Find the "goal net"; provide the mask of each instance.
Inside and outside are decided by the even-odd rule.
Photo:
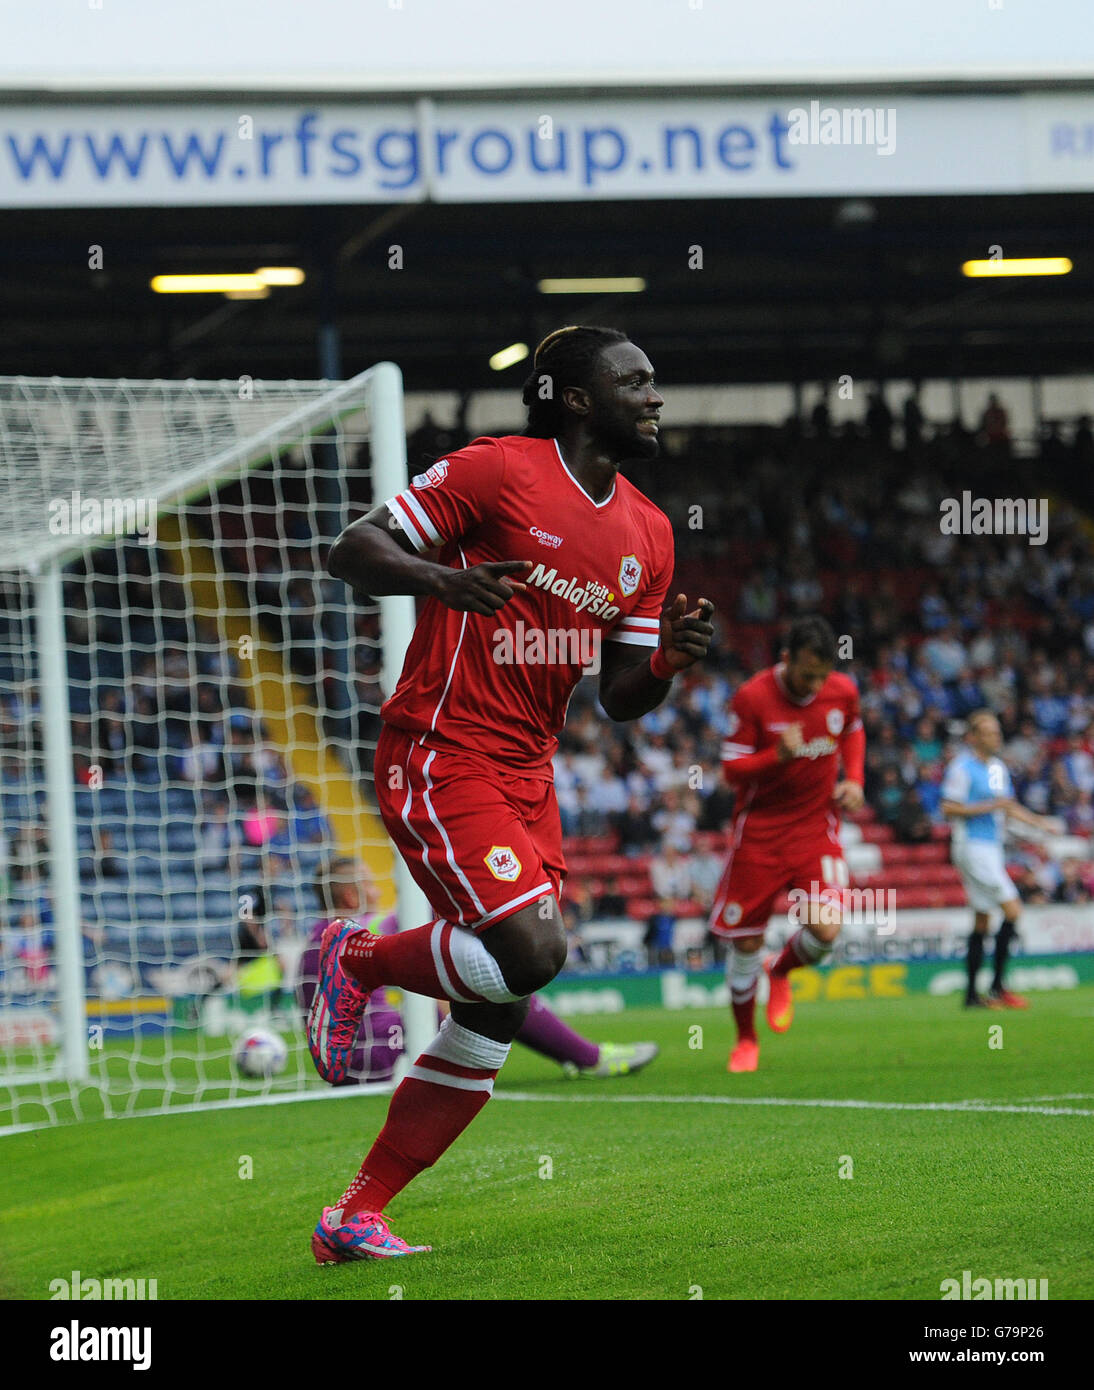
[[[301,983],[315,921],[335,914],[377,919],[400,901],[404,926],[427,919],[424,902],[391,852],[369,788],[380,704],[398,671],[413,620],[412,599],[385,599],[372,608],[325,572],[325,551],[344,525],[407,482],[400,376],[389,363],[347,382],[173,382],[0,378],[0,589],[0,1131],[149,1111],[355,1093],[320,1083],[304,1043]],[[427,1002],[388,997],[366,1015],[356,1061],[359,1079],[388,1087],[402,1048],[422,1040]],[[286,1044],[243,1050],[241,1040],[258,1029],[276,1033]]]

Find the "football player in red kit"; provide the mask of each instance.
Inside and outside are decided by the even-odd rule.
[[[712,910],[711,931],[728,941],[727,977],[738,1038],[727,1065],[730,1072],[756,1071],[760,1052],[753,1017],[765,928],[777,897],[789,889],[792,901],[791,920],[799,925],[779,955],[761,963],[770,983],[766,1019],[774,1032],[786,1032],[794,1015],[788,973],[801,965],[820,963],[830,952],[840,927],[840,898],[849,880],[839,838],[839,811],[854,812],[862,807],[865,745],[857,687],[849,677],[833,670],[837,654],[835,634],[824,618],[810,617],[794,621],[779,663],[744,682],[733,697],[728,733],[723,748],[723,776],[737,791],[729,856]]]
[[[665,700],[675,674],[706,655],[713,630],[706,599],[690,613],[682,593],[664,607],[675,563],[671,522],[619,470],[629,459],[657,457],[660,398],[647,356],[619,330],[580,327],[558,330],[540,344],[523,394],[529,417],[524,435],[480,439],[438,461],[341,535],[330,552],[330,571],[367,595],[410,594],[425,598],[397,687],[384,706],[375,762],[375,790],[384,825],[434,910],[430,923],[391,936],[374,935],[351,921],[330,922],[320,943],[318,984],[309,1015],[309,1046],[321,1076],[337,1085],[347,1073],[369,992],[387,984],[451,1002],[451,1014],[395,1092],[383,1129],[345,1193],[320,1217],[311,1246],[319,1263],[407,1255],[413,1248],[391,1233],[382,1214],[390,1199],[443,1154],[483,1107],[529,1008],[528,997],[555,977],[567,958],[567,941],[558,901],[565,869],[552,763],[570,695],[590,665],[599,668],[600,705],[613,721],[635,720]]]

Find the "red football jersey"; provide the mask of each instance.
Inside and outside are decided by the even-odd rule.
[[[421,610],[398,685],[380,712],[386,722],[421,736],[426,745],[448,745],[475,751],[551,779],[551,762],[572,692],[587,666],[599,670],[599,644],[604,638],[654,649],[658,645],[660,616],[674,567],[673,533],[668,518],[620,473],[608,498],[595,503],[567,467],[555,440],[511,436],[480,439],[440,460],[385,505],[419,552],[440,545],[439,563],[465,568],[488,562],[532,560],[534,569],[510,577],[529,586],[491,616],[454,611],[430,597]]]
[[[816,695],[800,700],[790,695],[781,679],[781,665],[760,672],[742,684],[732,700],[729,730],[721,752],[728,779],[737,784],[738,794],[734,833],[775,841],[792,830],[801,834],[823,829],[826,819],[834,815],[832,796],[839,770],[843,741],[862,729],[857,686],[847,675],[832,671]],[[781,731],[794,722],[802,725],[802,745],[796,756],[785,763],[770,765],[745,781],[734,775],[733,762],[774,749]]]

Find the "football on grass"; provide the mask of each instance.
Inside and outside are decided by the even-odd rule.
[[[269,1078],[282,1072],[287,1064],[288,1052],[287,1046],[282,1036],[269,1028],[254,1028],[245,1032],[236,1043],[233,1054],[236,1067],[243,1076],[258,1078]]]

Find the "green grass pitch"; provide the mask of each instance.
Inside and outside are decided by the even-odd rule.
[[[799,1005],[793,1030],[776,1038],[761,1024],[761,1069],[753,1076],[729,1076],[724,1068],[731,1031],[727,1012],[635,1012],[580,1020],[582,1031],[601,1040],[656,1039],[663,1055],[640,1076],[609,1081],[567,1080],[546,1060],[516,1048],[491,1103],[443,1159],[395,1199],[388,1212],[394,1230],[413,1243],[432,1243],[434,1253],[401,1260],[317,1268],[308,1246],[320,1206],[337,1198],[384,1119],[385,1097],[78,1123],[0,1139],[0,1298],[46,1299],[51,1280],[70,1277],[157,1279],[158,1299],[939,1299],[941,1280],[963,1277],[1047,1279],[1050,1300],[1091,1298],[1089,1155],[1094,1113],[1089,1054],[1094,988],[1034,995],[1028,1013],[963,1012],[953,997]]]

